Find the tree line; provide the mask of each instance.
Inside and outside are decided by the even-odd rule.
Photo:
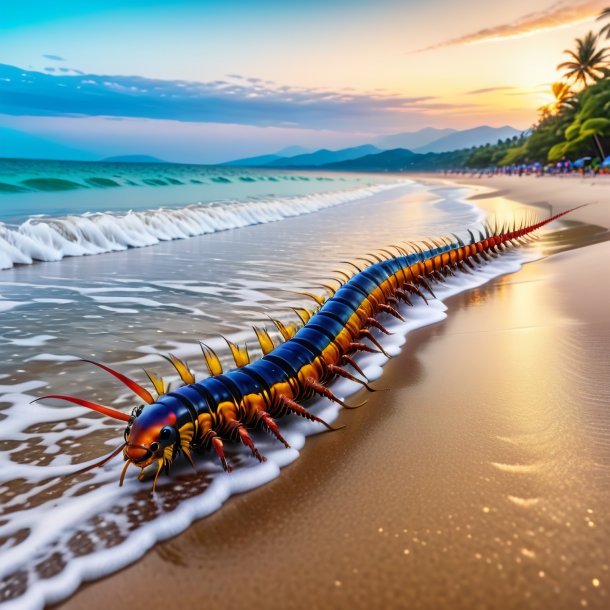
[[[539,109],[539,119],[528,132],[519,137],[472,149],[467,156],[460,158],[464,167],[479,168],[517,164],[546,163],[588,156],[602,160],[610,153],[610,50],[607,46],[610,35],[610,6],[597,17],[603,26],[598,32],[589,31],[583,38],[576,38],[574,48],[564,50],[568,58],[556,67],[562,74],[562,79],[552,85],[553,101]]]

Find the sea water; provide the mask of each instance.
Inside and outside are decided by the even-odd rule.
[[[170,352],[188,360],[199,379],[205,374],[198,339],[218,350],[227,369],[231,366],[223,336],[249,345],[253,357],[260,356],[251,327],[275,316],[287,323],[297,319],[290,306],[313,306],[300,292],[306,289],[324,295],[321,283],[336,275],[335,270],[375,249],[406,240],[463,231],[481,221],[481,211],[465,201],[465,189],[428,187],[399,176],[264,172],[221,168],[126,166],[83,164],[34,165],[37,173],[12,161],[19,171],[5,172],[0,182],[19,186],[0,195],[5,224],[0,240],[9,263],[0,274],[0,505],[0,603],[7,608],[38,608],[66,597],[84,581],[111,573],[136,560],[158,541],[176,535],[196,520],[220,508],[227,498],[270,481],[303,450],[307,435],[323,431],[323,426],[288,416],[279,422],[291,450],[261,432],[254,435],[256,444],[268,460],[261,465],[240,447],[228,444],[228,457],[235,469],[226,475],[212,455],[198,455],[196,473],[179,459],[169,476],[161,476],[156,494],[150,497],[151,480],[139,482],[131,468],[122,487],[117,486],[122,464],[120,456],[86,475],[69,477],[77,468],[94,462],[121,443],[124,425],[77,407],[52,401],[30,404],[37,397],[51,393],[72,394],[129,412],[139,401],[106,374],[79,360],[84,357],[104,362],[145,383],[142,367],[164,374],[174,385],[178,381],[160,355]],[[383,319],[395,334],[383,340],[387,353],[398,354],[410,330],[445,318],[443,298],[519,268],[519,254],[509,254],[471,275],[453,279],[438,289],[438,299],[408,309],[406,323]],[[358,360],[371,380],[380,377],[385,356],[367,353]],[[339,409],[324,399],[308,406],[331,423]],[[361,387],[344,379],[332,386],[335,393],[346,398]],[[148,184],[155,176],[167,183],[170,176],[182,184]],[[78,184],[70,189],[62,182],[49,191],[49,179]],[[120,186],[92,181],[92,177],[118,182]],[[213,182],[211,178],[231,175],[229,182]]]

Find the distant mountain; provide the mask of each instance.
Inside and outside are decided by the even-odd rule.
[[[321,149],[312,153],[277,159],[270,162],[264,166],[268,167],[288,168],[293,167],[317,167],[324,164],[340,162],[358,158],[367,155],[382,152],[379,148],[373,145],[368,144],[360,146],[342,149],[334,151],[326,149]]]
[[[141,154],[136,154],[134,155],[125,155],[113,156],[102,159],[101,161],[104,162],[115,163],[113,162],[122,163],[169,163],[153,156]]]
[[[223,163],[220,165],[227,166],[250,167],[259,167],[264,166],[274,161],[283,158],[277,154],[269,154],[267,155],[263,155],[235,160]]]
[[[370,154],[354,159],[338,162],[326,164],[322,167],[329,169],[338,170],[346,169],[352,171],[402,171],[409,168],[413,159],[419,156],[410,150],[399,148],[397,149],[383,151],[376,154]]]
[[[0,126],[0,158],[52,159],[61,160],[93,160],[97,157],[92,153],[67,146],[49,139],[37,136],[11,128]]]
[[[384,150],[401,148],[412,150],[423,147],[458,131],[450,128],[442,129],[427,127],[420,130],[412,132],[405,132],[377,138],[374,143]]]
[[[269,164],[279,159],[287,157],[292,157],[298,155],[309,154],[311,150],[301,146],[294,145],[286,147],[274,153],[239,159],[223,163],[220,165],[229,166],[256,167],[261,167]]]
[[[427,153],[431,152],[438,153],[464,149],[491,143],[495,144],[499,139],[503,140],[521,135],[522,132],[510,126],[505,126],[497,128],[488,126],[481,126],[471,129],[454,132],[426,145],[412,150],[417,153]]]
[[[463,167],[471,153],[469,149],[439,153],[430,153],[420,154],[404,149],[395,149],[372,155],[368,155],[357,159],[329,164],[321,167],[328,170],[386,172],[406,172],[443,170],[448,168]]]
[[[307,154],[312,152],[312,150],[302,146],[294,145],[293,146],[289,146],[282,149],[273,154],[279,157],[290,157],[303,154]]]

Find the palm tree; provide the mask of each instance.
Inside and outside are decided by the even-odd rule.
[[[543,118],[559,113],[564,108],[568,106],[575,107],[575,100],[574,93],[569,85],[563,82],[556,82],[552,84],[553,101],[543,106],[538,109]]]
[[[597,20],[610,19],[610,7],[606,7],[602,12],[597,18]],[[604,35],[605,33],[606,38],[610,38],[610,22],[600,29],[599,35]]]
[[[568,50],[564,50],[564,53],[568,54],[572,61],[567,61],[558,65],[557,69],[562,70],[566,69],[565,77],[568,81],[572,81],[583,88],[587,87],[592,82],[596,82],[604,78],[607,74],[607,70],[605,61],[609,53],[608,49],[597,49],[598,37],[592,32],[588,32],[584,38],[576,38],[576,51]]]

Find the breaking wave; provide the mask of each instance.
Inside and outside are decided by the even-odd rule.
[[[342,191],[294,197],[276,198],[244,202],[228,202],[198,203],[179,208],[163,208],[123,213],[100,212],[61,217],[33,217],[15,227],[0,222],[0,269],[10,268],[17,264],[31,264],[36,261],[57,261],[67,256],[85,256],[153,245],[163,241],[187,238],[257,224],[273,222],[362,199],[383,191],[403,186],[412,182],[407,180]]]

